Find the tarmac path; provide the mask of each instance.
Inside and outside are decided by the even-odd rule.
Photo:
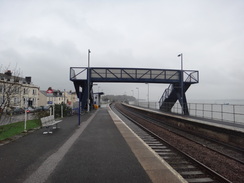
[[[101,109],[88,113],[82,116],[82,124],[78,128],[78,116],[64,118],[60,125],[59,129],[54,130],[53,134],[43,135],[42,133],[46,129],[40,129],[13,142],[0,146],[0,182],[11,183],[53,182],[129,182],[136,182],[145,183],[152,182],[141,166],[109,115],[106,109]]]
[[[0,181],[5,183],[10,182],[24,182],[33,172],[33,171],[38,169],[45,160],[53,154],[63,145],[65,141],[67,141],[76,130],[78,125],[77,116],[68,117],[63,119],[63,120],[60,124],[60,128],[55,130],[53,134],[49,135],[44,135],[42,134],[45,128],[36,131],[8,144],[0,146]],[[86,121],[92,114],[92,113],[82,116],[82,122]]]

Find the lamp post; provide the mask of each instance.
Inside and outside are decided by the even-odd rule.
[[[88,87],[87,95],[88,93],[87,100],[87,112],[91,111],[90,110],[90,98],[89,100],[90,94],[90,54],[91,52],[89,48],[88,51],[88,61],[87,76],[87,89]]]
[[[183,53],[182,53],[177,56],[180,57],[181,57],[181,76],[180,74],[181,80],[181,98],[182,110],[182,114],[184,114],[184,110],[183,97],[183,79],[184,81],[183,74]]]
[[[149,102],[149,83],[144,83],[148,85],[148,91],[147,95],[148,103],[148,109],[150,107]]]
[[[139,88],[138,87],[136,88],[138,91],[138,107],[139,105]]]

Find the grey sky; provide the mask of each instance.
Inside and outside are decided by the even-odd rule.
[[[98,67],[129,67],[175,69],[180,69],[180,58],[176,55],[184,53],[184,69],[199,70],[200,74],[200,83],[191,86],[187,92],[187,99],[243,99],[244,88],[243,84],[244,72],[244,50],[244,0],[152,0],[148,1],[144,0],[122,0],[93,0],[89,1],[77,0],[70,1],[66,0],[0,0],[0,63],[5,66],[10,64],[13,68],[17,64],[25,76],[31,76],[35,85],[39,85],[44,91],[50,86],[56,89],[74,90],[73,83],[69,81],[69,68],[75,66],[87,67],[87,50],[91,48],[91,66]],[[136,86],[140,88],[140,98],[147,98],[147,84],[99,84],[99,89],[109,94],[124,94],[137,96]],[[164,90],[168,85],[150,84],[150,98],[157,101],[161,96]],[[94,90],[98,89],[95,85]]]

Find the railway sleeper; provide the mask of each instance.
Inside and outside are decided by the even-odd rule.
[[[184,179],[189,183],[211,183],[215,181],[210,178],[205,178],[207,177],[203,178],[194,178]]]

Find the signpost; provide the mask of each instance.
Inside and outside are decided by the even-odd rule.
[[[48,100],[47,104],[52,105],[53,105],[53,116],[55,113],[55,108],[54,110],[55,106],[55,105],[53,101],[50,101],[50,97],[52,96],[53,98],[53,91],[51,87],[50,86],[46,92],[48,97],[49,95],[49,102]],[[51,110],[50,112],[50,117],[51,115]]]
[[[46,90],[47,95],[53,95],[53,91],[51,87],[49,87],[47,91]]]

